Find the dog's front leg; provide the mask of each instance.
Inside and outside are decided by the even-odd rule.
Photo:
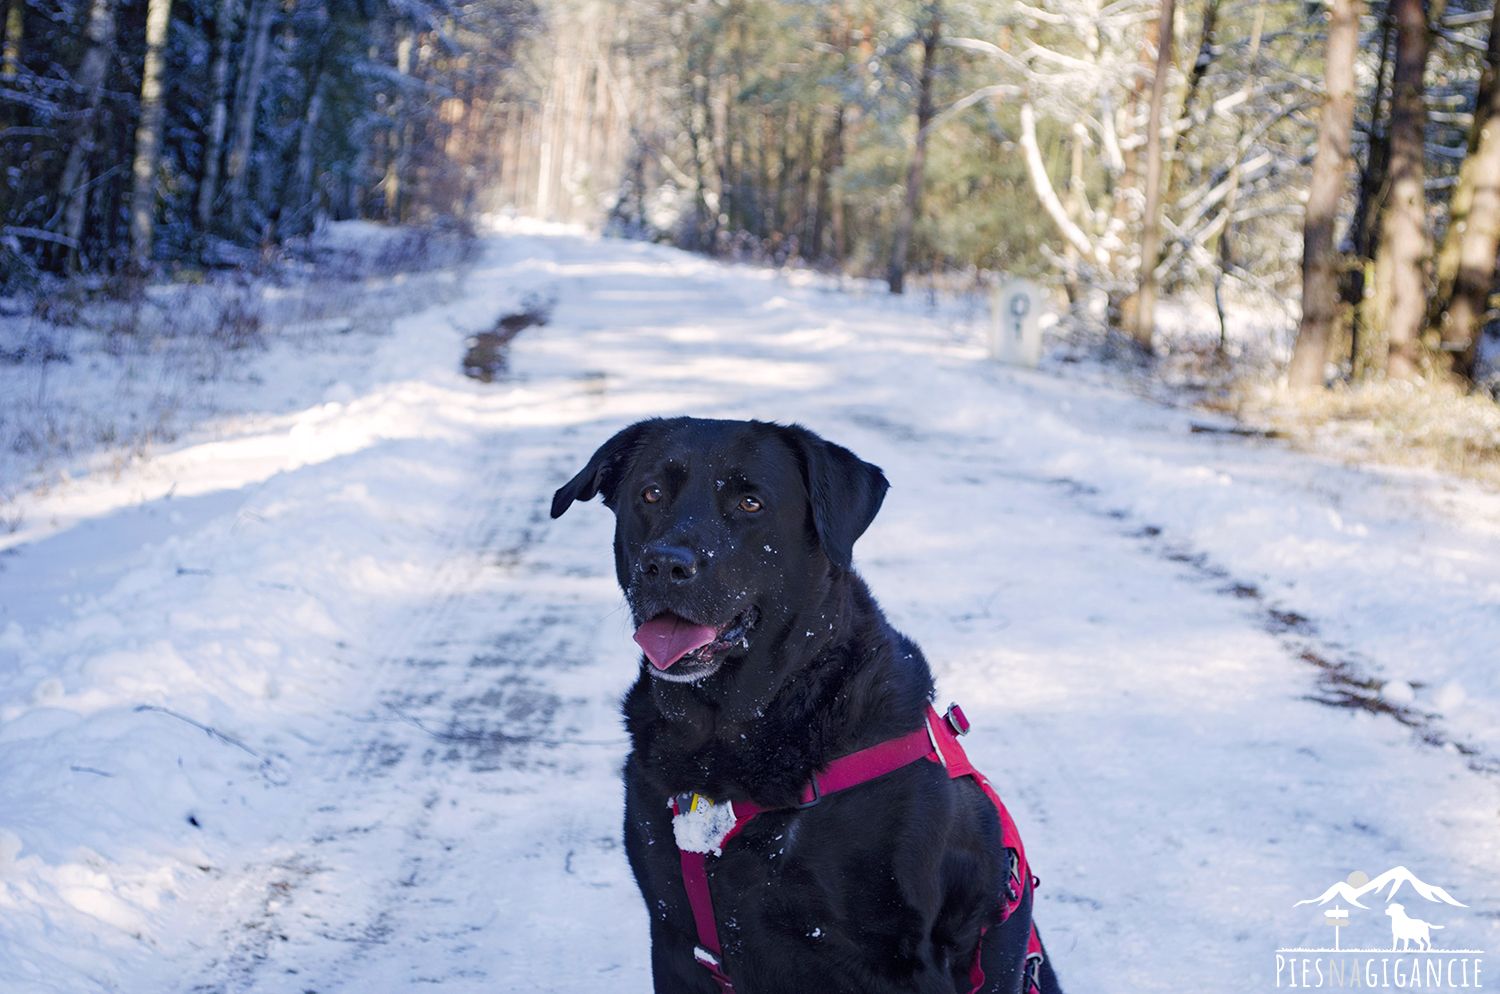
[[[625,849],[650,918],[654,988],[657,994],[719,994],[711,974],[695,960],[696,928],[682,880],[681,859],[672,828],[671,811],[645,784],[633,753],[625,767],[626,797],[624,827]]]

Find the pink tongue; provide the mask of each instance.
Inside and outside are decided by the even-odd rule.
[[[643,624],[634,635],[634,639],[642,648],[653,666],[664,671],[687,654],[715,640],[718,635],[718,630],[710,626],[696,625],[670,613],[664,613]]]

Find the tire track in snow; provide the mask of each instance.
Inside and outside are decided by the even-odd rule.
[[[1098,486],[1069,477],[1046,477],[1009,469],[1001,473],[991,468],[990,474],[1019,482],[1051,485],[1091,515],[1120,522],[1126,529],[1120,535],[1141,541],[1142,552],[1181,565],[1191,581],[1212,587],[1216,593],[1255,604],[1251,615],[1266,632],[1276,636],[1288,655],[1312,666],[1313,687],[1303,698],[1333,708],[1354,709],[1389,718],[1412,730],[1414,741],[1431,747],[1453,750],[1465,757],[1470,770],[1485,775],[1500,773],[1500,757],[1444,728],[1441,712],[1429,711],[1383,698],[1385,681],[1371,674],[1376,665],[1363,654],[1321,636],[1318,619],[1279,599],[1268,600],[1255,582],[1237,579],[1211,556],[1170,535],[1169,529],[1153,524],[1133,525],[1130,512],[1100,506]],[[996,438],[924,430],[890,418],[887,413],[852,411],[845,420],[907,446],[970,446],[981,451],[995,448]]]
[[[496,903],[463,877],[472,845],[505,814],[515,794],[538,793],[551,775],[571,776],[624,749],[618,728],[597,729],[600,698],[568,678],[594,663],[588,637],[598,626],[597,602],[571,588],[614,583],[595,569],[549,563],[536,549],[547,506],[537,481],[566,479],[576,454],[539,432],[494,430],[471,459],[482,470],[460,487],[463,523],[443,540],[443,565],[425,602],[402,618],[384,620],[384,651],[370,668],[379,687],[373,710],[345,715],[347,740],[324,754],[326,795],[306,829],[306,840],[247,878],[266,889],[256,913],[222,935],[228,951],[190,989],[205,994],[291,989],[317,991],[367,989],[373,979],[497,986],[492,954],[472,940],[495,923]],[[610,835],[585,833],[561,852],[565,873],[610,877],[596,865],[613,855],[615,824]],[[475,877],[507,878],[489,864]]]
[[[1371,674],[1376,665],[1362,654],[1321,636],[1319,621],[1280,600],[1268,600],[1256,583],[1239,579],[1207,553],[1194,550],[1191,544],[1174,538],[1161,526],[1148,524],[1121,533],[1127,537],[1141,540],[1143,552],[1182,566],[1191,581],[1212,587],[1215,593],[1255,604],[1251,615],[1263,630],[1277,637],[1288,655],[1312,666],[1315,690],[1303,695],[1303,699],[1334,708],[1360,710],[1372,715],[1389,717],[1413,731],[1413,740],[1428,746],[1453,750],[1466,758],[1469,770],[1486,775],[1500,773],[1500,758],[1470,741],[1457,738],[1443,726],[1441,712],[1427,711],[1385,699],[1381,694],[1386,682]],[[1066,476],[1048,480],[1091,513],[1127,524],[1132,516],[1126,511],[1097,507],[1098,488]],[[1419,690],[1424,684],[1416,683],[1410,685]]]
[[[1304,699],[1335,708],[1354,709],[1391,718],[1413,731],[1414,740],[1431,747],[1452,749],[1465,757],[1469,770],[1486,775],[1500,773],[1500,758],[1470,741],[1455,736],[1443,725],[1441,713],[1390,701],[1381,695],[1386,683],[1371,673],[1375,665],[1360,653],[1321,636],[1319,622],[1280,601],[1268,602],[1256,584],[1233,578],[1229,570],[1217,564],[1211,557],[1170,539],[1159,526],[1147,525],[1130,535],[1142,539],[1149,552],[1186,567],[1195,581],[1214,586],[1216,593],[1256,603],[1255,617],[1266,631],[1278,637],[1289,655],[1314,667],[1315,691],[1304,695]],[[1412,683],[1415,690],[1424,684]]]

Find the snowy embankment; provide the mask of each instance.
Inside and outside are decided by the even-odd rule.
[[[1500,757],[1500,500],[1438,477],[1337,467],[1266,443],[1189,433],[1193,416],[1075,376],[994,367],[972,333],[923,318],[917,308],[641,245],[519,233],[491,240],[456,301],[397,322],[327,398],[313,392],[295,413],[243,414],[231,432],[181,443],[115,480],[87,479],[30,500],[0,571],[0,982],[5,991],[390,991],[425,982],[465,991],[649,990],[646,918],[619,847],[621,733],[614,705],[638,665],[610,563],[611,516],[597,505],[549,522],[549,496],[613,430],[641,416],[679,413],[801,421],[883,467],[894,486],[856,561],[894,622],[922,643],[938,674],[941,700],[960,699],[975,723],[968,750],[1011,805],[1041,880],[1037,916],[1064,983],[1073,991],[1274,989],[1276,948],[1326,942],[1320,914],[1292,905],[1359,869],[1373,876],[1400,863],[1469,906],[1445,920],[1444,946],[1483,949],[1500,935],[1499,789],[1483,768]],[[528,295],[558,297],[551,324],[515,340],[511,379],[486,387],[458,375],[464,336],[490,327]],[[1408,721],[1306,699],[1378,693]],[[290,368],[280,382],[313,384],[316,358],[274,352],[255,361]],[[1344,941],[1382,945],[1388,920],[1370,915]]]
[[[156,447],[211,421],[223,431],[240,411],[295,413],[339,382],[338,369],[367,361],[369,338],[387,332],[393,319],[452,298],[460,266],[474,242],[460,233],[349,221],[327,224],[306,238],[290,240],[277,258],[262,261],[259,274],[179,270],[174,281],[133,287],[123,279],[111,286],[99,277],[79,276],[39,288],[27,297],[0,297],[0,534],[23,526],[24,510],[10,505],[13,496],[79,475],[116,472],[146,457]],[[257,355],[267,347],[279,354],[268,362]]]

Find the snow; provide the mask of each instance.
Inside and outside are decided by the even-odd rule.
[[[855,556],[892,621],[922,644],[938,675],[940,702],[960,700],[973,724],[965,749],[1008,802],[1041,880],[1036,917],[1069,991],[1266,990],[1278,982],[1275,949],[1326,944],[1321,914],[1292,907],[1358,870],[1374,877],[1399,864],[1467,906],[1417,915],[1445,926],[1441,947],[1486,949],[1500,932],[1499,790],[1484,769],[1500,755],[1500,498],[1434,473],[1341,466],[1260,440],[1191,433],[1203,416],[1139,397],[1103,370],[1046,360],[1038,372],[996,366],[985,358],[983,319],[817,277],[726,266],[657,246],[599,240],[518,222],[493,235],[451,299],[329,351],[285,341],[246,358],[234,409],[116,473],[94,472],[18,499],[19,527],[0,541],[0,983],[5,992],[382,991],[435,982],[457,991],[649,990],[647,919],[620,847],[622,733],[616,704],[640,665],[610,561],[612,518],[596,503],[549,521],[549,497],[608,435],[638,417],[676,414],[799,421],[882,466],[894,486]],[[515,339],[509,379],[483,386],[459,375],[465,341],[531,296],[559,300],[550,324]],[[1412,695],[1405,714],[1435,715],[1415,732],[1389,714],[1315,703],[1338,665],[1383,693]],[[1383,946],[1390,921],[1376,911],[1344,928],[1346,946]]]
[[[688,810],[675,814],[673,818],[673,831],[677,847],[683,851],[720,855],[723,840],[734,827],[736,820],[732,804],[728,802],[715,803],[700,797]]]

